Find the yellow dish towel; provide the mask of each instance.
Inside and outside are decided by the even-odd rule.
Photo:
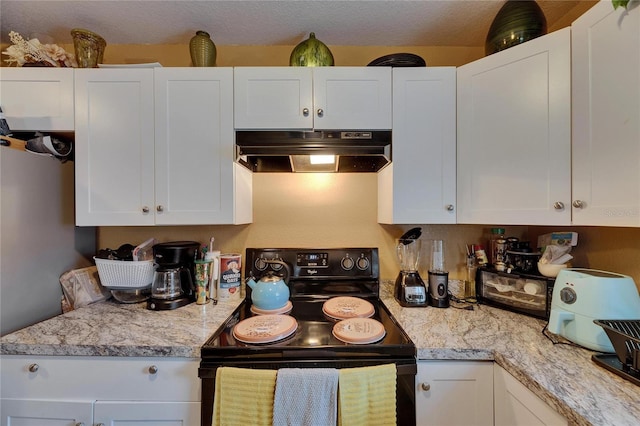
[[[263,426],[272,426],[273,408],[277,370],[270,370],[248,369],[229,367],[219,367],[216,372],[213,422],[213,426],[244,426],[248,425]]]
[[[338,426],[381,426],[396,425],[396,364],[387,364],[378,366],[343,369],[339,371],[339,383]]]

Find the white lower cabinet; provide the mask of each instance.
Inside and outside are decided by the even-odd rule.
[[[496,364],[494,366],[494,376],[495,426],[527,426],[550,425],[567,425],[568,421],[533,393],[501,367]]]
[[[93,421],[95,426],[116,426],[133,424],[143,426],[143,425],[156,426],[160,424],[164,426],[196,426],[200,424],[200,410],[201,406],[200,402],[134,402],[112,401],[97,401],[94,406],[94,419]]]
[[[416,383],[416,425],[456,426],[487,425],[493,425],[493,361],[460,361],[418,360]]]
[[[77,357],[3,356],[0,365],[0,385],[2,392],[0,401],[1,425],[39,426],[120,425],[130,424],[167,425],[198,425],[200,421],[200,381],[197,374],[199,360],[179,358]]]
[[[88,426],[92,425],[93,413],[93,404],[89,401],[70,401],[48,400],[20,399],[4,398],[4,394],[0,400],[1,426],[8,426],[16,425],[23,426]]]

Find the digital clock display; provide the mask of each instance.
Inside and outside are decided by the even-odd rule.
[[[326,267],[328,264],[328,253],[324,252],[316,252],[312,253],[297,253],[297,265],[301,267]]]

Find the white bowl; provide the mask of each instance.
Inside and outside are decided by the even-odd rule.
[[[556,264],[542,263],[538,262],[538,270],[543,276],[550,277],[556,277],[561,270],[567,268],[567,264]]]

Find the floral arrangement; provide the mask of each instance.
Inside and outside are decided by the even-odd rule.
[[[21,67],[27,64],[32,64],[41,63],[46,66],[57,67],[77,67],[77,63],[74,55],[65,51],[63,48],[55,44],[43,44],[36,38],[26,40],[17,32],[11,31],[9,34],[10,39],[13,44],[1,53],[10,57],[4,61],[10,64],[15,64]]]

